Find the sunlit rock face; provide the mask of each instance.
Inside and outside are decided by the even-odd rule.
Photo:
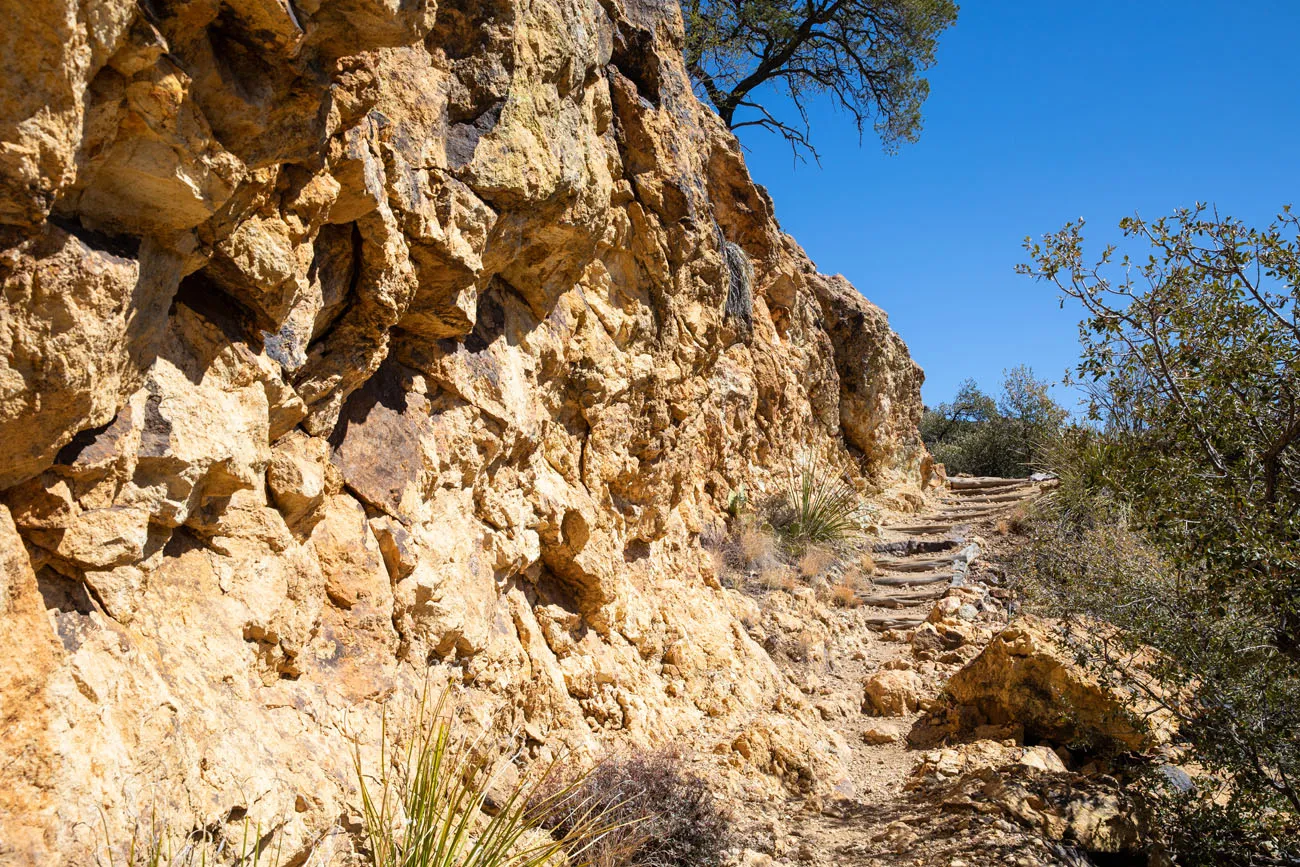
[[[0,44],[0,605],[0,862],[88,863],[105,827],[118,840],[153,805],[181,828],[249,819],[282,830],[287,862],[313,845],[346,853],[354,796],[350,742],[375,743],[382,703],[410,699],[430,677],[463,685],[466,713],[514,731],[527,754],[741,729],[760,741],[778,710],[786,751],[813,750],[818,722],[738,622],[734,594],[717,586],[698,545],[735,488],[767,493],[810,448],[823,452],[866,494],[916,492],[925,455],[916,436],[921,374],[881,313],[839,278],[823,278],[774,220],[769,199],[748,177],[736,140],[694,99],[680,58],[682,23],[675,3],[652,0],[35,0],[9,9]],[[752,263],[752,326],[727,316],[731,243]]]

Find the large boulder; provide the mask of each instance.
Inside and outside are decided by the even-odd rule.
[[[958,732],[970,733],[982,726],[1021,726],[1026,736],[1089,752],[1111,749],[1143,751],[1170,737],[1167,715],[1139,713],[1133,707],[1129,693],[1104,681],[1097,673],[1081,665],[1066,644],[1068,634],[1060,626],[1032,617],[1023,617],[999,633],[978,656],[950,679],[943,693],[946,724]]]

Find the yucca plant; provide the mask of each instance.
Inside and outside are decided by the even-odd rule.
[[[368,863],[374,867],[539,867],[562,855],[570,867],[591,863],[583,858],[595,842],[618,827],[607,820],[608,806],[578,805],[578,818],[560,838],[550,836],[544,830],[557,824],[552,818],[560,811],[571,814],[574,809],[573,793],[585,777],[558,788],[548,787],[559,763],[555,761],[539,776],[516,785],[491,817],[483,813],[488,789],[496,779],[498,767],[482,757],[482,744],[454,731],[446,689],[431,703],[425,690],[403,745],[392,754],[387,714],[381,724],[380,763],[377,777],[364,772],[359,744],[354,751],[354,763],[359,783]]]
[[[789,546],[801,548],[810,543],[835,543],[845,541],[861,533],[860,513],[861,505],[857,492],[840,478],[832,467],[815,453],[810,453],[797,471],[791,471],[783,498],[782,508],[773,522],[774,528]]]

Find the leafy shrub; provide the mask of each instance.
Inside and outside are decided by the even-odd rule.
[[[1300,810],[1300,616],[1300,220],[1287,211],[1261,231],[1198,206],[1152,222],[1133,217],[1120,222],[1125,237],[1149,247],[1130,259],[1108,246],[1094,263],[1084,263],[1081,221],[1028,245],[1033,262],[1019,268],[1079,303],[1088,315],[1079,327],[1083,354],[1075,375],[1090,391],[1089,415],[1098,427],[1068,430],[1050,457],[1063,483],[1035,527],[1024,570],[1040,589],[1039,601],[1066,614],[1101,618],[1123,628],[1131,645],[1146,644],[1158,651],[1153,684],[1129,677],[1129,684],[1173,711],[1198,763],[1210,772],[1200,795],[1165,802],[1160,821],[1180,864],[1293,864]],[[1125,675],[1124,658],[1094,647],[1102,664]]]
[[[496,767],[480,755],[480,746],[454,731],[445,690],[431,704],[426,693],[420,702],[413,723],[400,742],[391,741],[385,716],[380,745],[380,764],[374,776],[364,771],[359,744],[354,754],[364,828],[366,861],[373,867],[540,867],[563,853],[571,858],[567,863],[590,864],[589,851],[613,828],[606,813],[619,806],[616,797],[598,804],[571,802],[573,787],[585,783],[581,777],[567,786],[547,789],[557,770],[554,764],[532,782],[525,780],[512,788],[490,818],[483,813],[488,791],[496,779]],[[558,839],[543,832],[559,825],[558,815],[564,814],[563,829]]]
[[[671,750],[638,753],[605,761],[578,782],[560,783],[558,795],[554,788],[542,794],[540,803],[559,801],[564,807],[549,814],[548,825],[556,834],[568,837],[581,828],[586,816],[594,810],[608,818],[615,829],[595,841],[587,854],[594,867],[716,867],[722,863],[732,838],[731,821],[714,799],[704,781],[680,771],[681,755]]]
[[[829,463],[812,454],[805,460],[797,473],[791,473],[782,497],[775,504],[771,523],[783,542],[793,550],[803,550],[808,544],[845,542],[861,533],[861,501],[856,490],[842,480]]]
[[[1177,854],[1178,864],[1188,867],[1259,867],[1263,865],[1300,865],[1300,826],[1295,815],[1279,810],[1251,795],[1242,793],[1232,798],[1214,787],[1183,792],[1170,791],[1168,786],[1156,786],[1146,799],[1154,824],[1164,832],[1166,848]]]
[[[1034,456],[1056,437],[1068,414],[1050,396],[1048,383],[1035,377],[1031,368],[1022,365],[1004,372],[1003,392],[998,400],[984,393],[972,379],[964,381],[953,401],[925,410],[920,427],[922,438],[936,461],[944,465],[949,474],[965,473],[978,476],[1023,477],[1034,471]]]

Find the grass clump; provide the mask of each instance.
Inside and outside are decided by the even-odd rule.
[[[564,786],[550,788],[557,766],[553,762],[540,776],[511,787],[490,817],[484,811],[488,791],[497,780],[499,766],[482,757],[484,745],[454,731],[445,690],[430,704],[426,692],[418,706],[413,724],[400,746],[391,741],[386,717],[382,728],[378,775],[366,773],[358,746],[353,755],[359,787],[364,828],[365,862],[373,867],[538,867],[562,856],[567,865],[593,864],[590,855],[600,839],[618,828],[607,820],[617,802],[596,803],[572,797],[584,778]],[[563,825],[558,838],[546,832]]]
[[[831,603],[838,607],[845,608],[856,608],[862,606],[862,596],[871,589],[871,582],[864,574],[856,569],[850,569],[837,580],[828,584],[825,593]]]
[[[106,817],[101,813],[103,828],[103,846],[95,850],[95,863],[104,867],[201,867],[236,864],[240,867],[278,867],[282,862],[282,839],[270,844],[261,826],[244,819],[238,830],[238,842],[228,839],[211,826],[181,832],[171,823],[161,818],[155,808],[150,810],[148,820],[138,819],[129,840],[115,845]]]
[[[585,816],[594,811],[606,817],[616,828],[593,842],[587,855],[593,867],[719,867],[732,840],[731,822],[702,780],[679,770],[682,760],[680,754],[672,750],[660,750],[610,759],[576,782],[555,784],[550,793],[540,793],[541,802],[558,800],[565,807],[548,813],[548,825],[557,835],[568,836],[580,828]]]
[[[845,542],[860,535],[862,531],[861,501],[857,491],[844,481],[827,462],[813,453],[796,472],[791,473],[784,491],[774,511],[772,524],[783,543],[793,550],[804,550],[811,544],[833,544]]]

